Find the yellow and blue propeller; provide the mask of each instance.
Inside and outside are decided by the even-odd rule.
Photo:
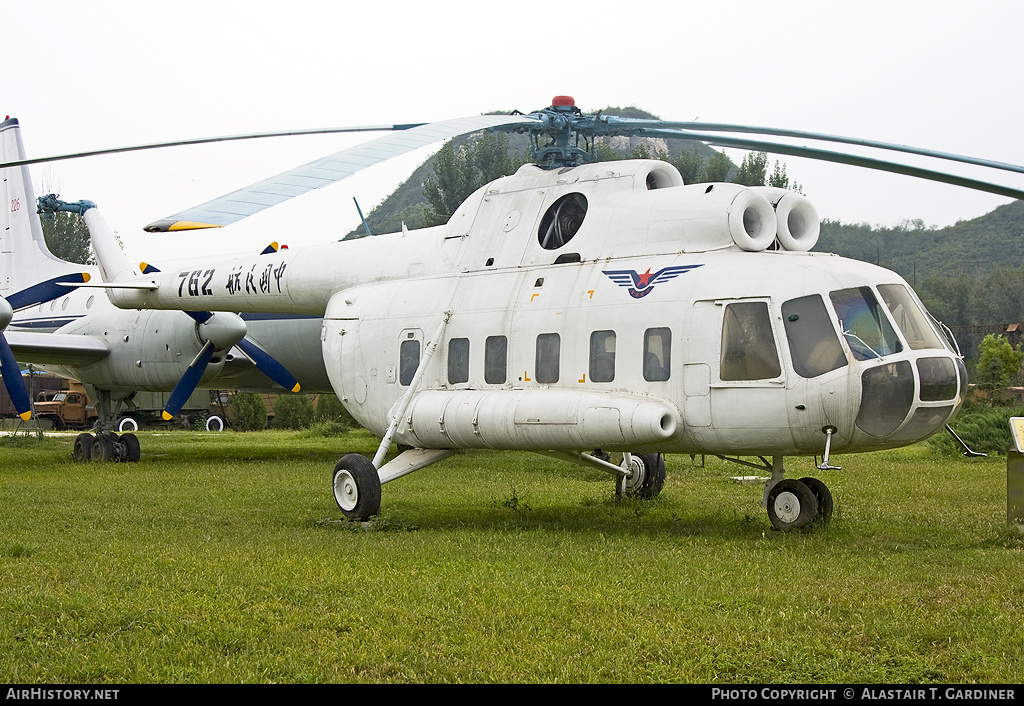
[[[165,420],[170,420],[179,412],[197,387],[216,351],[236,346],[252,361],[257,368],[273,381],[290,392],[299,392],[300,385],[287,369],[256,344],[247,338],[247,327],[241,317],[233,313],[217,312],[187,311],[186,313],[197,322],[199,335],[205,343],[171,393],[162,415]]]
[[[19,417],[26,421],[31,418],[31,402],[18,365],[12,350],[3,333],[12,320],[14,311],[47,302],[63,295],[89,281],[90,277],[88,273],[71,273],[42,282],[15,293],[6,298],[0,297],[0,374],[7,392]]]

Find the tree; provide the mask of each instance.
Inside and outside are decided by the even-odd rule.
[[[232,427],[235,431],[257,431],[266,428],[267,422],[267,410],[263,399],[255,393],[249,393],[239,392],[232,398],[229,417]]]
[[[424,222],[426,226],[440,225],[446,223],[469,194],[475,190],[476,175],[471,173],[472,161],[469,148],[465,146],[455,147],[452,141],[448,141],[438,153],[432,174],[428,176],[423,185],[423,191],[428,203],[424,216]]]
[[[727,181],[728,173],[733,165],[723,150],[716,153],[709,162],[702,175],[701,182],[723,182]]]
[[[90,248],[90,236],[83,217],[79,214],[68,212],[60,212],[45,215],[40,219],[45,242],[51,253],[63,260],[79,264],[96,264]]]
[[[767,167],[767,153],[763,152],[751,152],[745,156],[737,172],[734,182],[746,186],[765,186],[767,179],[766,173]]]
[[[691,152],[681,151],[671,162],[680,173],[685,184],[695,183],[699,182],[703,165],[703,161],[696,146]]]
[[[1000,335],[988,334],[982,341],[979,347],[980,353],[977,365],[977,385],[990,390],[1006,387],[1019,375],[1024,354],[1020,349],[1020,344],[1016,347],[1011,346],[1007,339]]]
[[[429,204],[424,211],[424,225],[431,226],[445,224],[466,198],[481,186],[498,178],[512,173],[528,159],[522,156],[513,157],[509,152],[509,137],[507,133],[484,133],[469,143],[457,146],[453,141],[448,142],[438,153],[432,172],[423,182],[423,192]]]
[[[305,429],[313,423],[314,415],[314,408],[312,402],[307,395],[281,395],[275,403],[273,424],[274,428]]]

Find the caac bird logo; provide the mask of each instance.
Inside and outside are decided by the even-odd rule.
[[[639,273],[634,270],[621,270],[603,271],[611,280],[620,286],[626,287],[633,298],[642,298],[651,292],[656,284],[672,279],[702,265],[685,265],[683,266],[670,266],[652,273],[649,267],[645,273]]]

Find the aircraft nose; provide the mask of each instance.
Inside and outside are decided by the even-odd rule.
[[[966,370],[961,359],[948,355],[923,355],[911,360],[902,360],[869,368],[861,375],[862,393],[856,424],[861,430],[876,438],[889,438],[909,442],[925,438],[943,426],[960,404],[966,385]]]

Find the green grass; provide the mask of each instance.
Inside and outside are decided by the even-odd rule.
[[[338,438],[274,431],[248,434],[142,433],[142,463],[76,465],[70,461],[72,436],[0,441],[0,679],[9,683],[276,682],[685,682],[718,683],[885,682],[1017,682],[1024,671],[1024,537],[1006,526],[1006,460],[939,457],[926,446],[834,459],[844,470],[818,473],[805,458],[789,462],[792,476],[820,475],[836,496],[836,514],[830,527],[803,534],[774,533],[760,504],[761,488],[730,481],[748,470],[716,460],[669,456],[666,488],[655,501],[615,501],[611,477],[545,457],[518,453],[477,453],[457,456],[384,486],[382,517],[368,524],[344,522],[329,490],[330,469],[344,451],[374,452],[376,442],[362,431]]]

